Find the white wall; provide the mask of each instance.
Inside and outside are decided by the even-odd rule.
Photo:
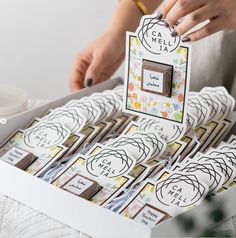
[[[118,1],[116,0],[32,0],[0,0],[0,84],[14,84],[24,89],[31,98],[55,98],[69,93],[68,83],[73,61],[75,57],[88,43],[92,41],[103,32],[110,20],[115,7]],[[122,76],[123,72],[119,71],[117,74]]]

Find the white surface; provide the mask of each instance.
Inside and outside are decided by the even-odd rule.
[[[4,83],[16,85],[22,88],[29,94],[29,98],[33,98],[52,99],[67,94],[69,91],[68,83],[74,59],[79,52],[105,30],[112,16],[115,7],[118,3],[118,0],[88,0],[84,1],[78,0],[23,0],[19,1],[15,0],[0,0],[0,30],[1,34],[0,49],[0,84]],[[123,76],[123,72],[118,74]]]
[[[27,97],[25,92],[21,89],[13,86],[5,85],[0,85],[0,116],[8,116],[13,115],[26,110],[27,108]]]

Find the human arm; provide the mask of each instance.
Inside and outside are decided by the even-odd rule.
[[[125,37],[126,31],[134,31],[137,27],[142,16],[140,9],[138,8],[132,0],[121,0],[105,33],[86,48],[82,51],[76,59],[74,65],[70,81],[70,87],[72,91],[75,91],[83,88],[86,86],[91,86],[99,82],[109,79],[118,68],[122,62],[124,58],[125,52]],[[161,0],[141,0],[146,6],[150,13],[154,11],[161,2]]]

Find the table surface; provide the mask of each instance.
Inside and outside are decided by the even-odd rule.
[[[39,212],[24,205],[19,202],[12,199],[4,195],[0,194],[0,237],[3,238],[46,238],[89,238],[88,236],[65,225]],[[235,237],[236,223],[236,217],[233,217],[225,222],[221,225],[220,230],[230,232],[232,235],[232,237]]]
[[[46,238],[89,238],[86,235],[50,218],[43,214],[20,203],[4,195],[0,194],[0,237],[3,238]]]

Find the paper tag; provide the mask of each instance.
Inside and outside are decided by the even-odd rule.
[[[136,31],[136,35],[137,35],[139,40],[142,45],[142,47],[151,53],[157,55],[165,53],[172,52],[176,49],[177,49],[180,43],[180,37],[178,36],[174,37],[170,37],[173,30],[171,27],[166,27],[165,21],[158,21],[155,15],[147,15],[141,18],[140,24]]]
[[[143,208],[132,218],[134,220],[144,224],[150,227],[153,227],[164,220],[165,219],[169,218],[170,216],[166,213],[155,207],[150,205],[151,204],[145,204]]]
[[[221,103],[216,95],[210,92],[204,92],[200,91],[199,96],[200,97],[201,97],[204,102],[208,105],[209,109],[211,109],[209,117],[209,120],[219,120],[221,117],[220,113],[221,113],[222,104]]]
[[[134,158],[136,159],[136,163],[139,164],[144,162],[150,159],[153,152],[153,148],[150,142],[146,141],[144,136],[142,135],[132,135],[130,136],[121,136],[116,139],[115,139],[110,142],[108,142],[107,146],[114,148],[118,148],[122,149],[128,153]]]
[[[87,121],[86,125],[89,125],[97,123],[101,114],[101,112],[99,108],[95,105],[94,104],[91,100],[86,100],[82,99],[84,100],[72,100],[67,103],[64,107],[67,108],[78,108],[82,113],[86,117]]]
[[[4,142],[3,148],[10,148],[16,146],[27,151],[31,153],[35,156],[37,157],[35,161],[26,168],[26,172],[37,176],[38,174],[39,173],[56,160],[60,159],[68,150],[68,148],[62,145],[51,148],[42,148],[40,147],[32,148],[26,145],[24,141],[24,131],[20,130],[18,130],[12,135]]]
[[[172,172],[168,177],[161,181],[157,182],[155,190],[156,192],[156,197],[158,201],[161,205],[160,207],[165,211],[170,214],[182,212],[184,208],[185,209],[194,205],[196,205],[202,201],[208,192],[208,186],[199,179],[196,175],[192,174],[187,174],[175,172]]]
[[[127,175],[116,178],[107,180],[107,179],[103,180],[105,179],[96,178],[96,180],[102,188],[102,189],[93,195],[90,199],[91,202],[101,206],[105,206],[107,204],[115,197],[119,194],[133,182],[134,180],[135,179],[130,176]],[[74,175],[79,174],[86,177],[87,178],[91,179],[91,175],[87,172],[85,167],[86,159],[82,157],[79,155],[79,156],[74,158],[55,178],[53,182],[53,185],[60,187],[73,177]],[[97,151],[97,149],[93,147],[92,152]]]
[[[164,20],[157,20],[155,15],[144,15],[141,20],[139,27],[135,33],[128,32],[126,39],[126,57],[125,90],[124,111],[128,113],[156,120],[161,120],[163,125],[166,123],[182,126],[186,123],[187,103],[188,92],[189,90],[191,54],[191,45],[180,42],[180,36],[172,37],[173,28],[167,27]]]
[[[44,121],[49,121],[49,122],[53,121],[57,121],[61,122],[71,130],[71,133],[75,133],[78,132],[83,129],[83,128],[87,122],[87,118],[75,107],[70,107],[72,108],[58,108],[49,113],[49,114],[41,119]]]
[[[191,112],[196,116],[198,120],[197,127],[204,124],[209,120],[210,114],[209,106],[204,102],[198,94],[199,93],[190,92],[188,100],[188,110]]]
[[[122,175],[127,174],[132,170],[136,163],[136,161],[133,157],[123,150],[121,149],[116,149],[108,147],[106,147],[96,154],[94,155],[88,156],[86,160],[86,169],[89,174],[94,177],[98,177],[102,179],[106,179],[118,177]]]
[[[29,128],[24,131],[24,141],[27,146],[31,148],[51,148],[56,146],[61,145],[68,139],[71,133],[69,129],[59,122],[47,122],[41,121],[35,125],[34,126]]]
[[[137,131],[132,135],[137,136],[144,136],[145,139],[149,144],[150,142],[153,149],[153,152],[151,158],[152,159],[158,159],[162,154],[163,156],[164,151],[165,151],[167,146],[166,142],[162,139],[161,138],[161,137],[154,133],[145,133]]]

